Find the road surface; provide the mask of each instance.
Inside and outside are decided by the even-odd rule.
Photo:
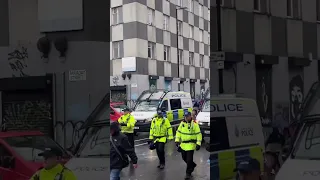
[[[159,164],[155,149],[154,151],[149,150],[146,142],[148,135],[146,134],[139,134],[139,138],[135,142],[136,149],[136,153],[138,157],[138,169],[128,168],[124,169],[121,175],[121,180],[184,180],[186,165],[181,158],[181,154],[177,152],[175,146],[174,142],[169,142],[166,146],[166,165],[165,169],[161,170],[157,168],[158,162]],[[209,157],[209,152],[206,151],[204,147],[197,151],[196,151],[194,156],[194,160],[197,166],[193,174],[193,180],[210,180],[210,167],[207,161]]]

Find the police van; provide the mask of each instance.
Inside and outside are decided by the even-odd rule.
[[[210,139],[210,169],[211,179],[215,180],[226,179],[233,179],[237,175],[233,172],[239,162],[244,161],[251,157],[260,161],[262,171],[264,163],[263,157],[263,153],[265,149],[264,144],[264,137],[261,122],[257,105],[255,101],[251,99],[237,97],[236,95],[219,95],[217,96],[211,97],[210,113],[210,126],[211,130]]]
[[[320,86],[319,82],[315,82],[310,89],[308,94],[305,99],[302,107],[301,119],[296,123],[298,126],[296,132],[296,139],[293,144],[293,148],[277,174],[275,179],[278,180],[290,179],[291,180],[318,180],[320,177],[320,168],[319,170],[320,162],[320,102]]]
[[[180,121],[184,119],[184,113],[188,111],[192,113],[192,101],[190,93],[185,92],[181,91],[174,92],[163,90],[156,90],[152,91],[146,90],[140,95],[132,113],[131,113],[134,117],[136,121],[135,130],[137,132],[149,132],[152,119],[156,116],[157,110],[161,110],[165,111],[164,116],[170,121],[172,126],[179,125]]]
[[[199,124],[200,128],[204,138],[205,140],[208,137],[210,137],[210,96],[209,87],[205,94],[205,97],[204,102],[201,108],[201,110],[198,114],[196,118],[196,119]]]
[[[74,173],[78,180],[86,180],[90,179],[95,180],[102,179],[106,179],[106,175],[109,173],[110,169],[109,161],[110,161],[110,122],[109,116],[110,110],[110,105],[109,103],[110,95],[106,95],[104,98],[95,109],[89,116],[82,128],[84,132],[83,136],[79,140],[75,149],[74,156],[64,165]]]

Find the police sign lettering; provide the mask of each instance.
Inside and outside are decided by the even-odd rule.
[[[230,111],[232,112],[239,111],[243,111],[243,105],[241,104],[215,104],[211,105],[212,110],[210,111],[217,112],[226,112]]]
[[[186,94],[172,94],[172,97],[186,97]]]

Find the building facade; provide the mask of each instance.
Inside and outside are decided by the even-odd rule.
[[[40,130],[53,137],[65,147],[72,148],[80,134],[79,128],[90,113],[97,105],[109,90],[109,60],[109,56],[106,52],[109,48],[109,35],[105,33],[109,28],[109,17],[100,15],[105,13],[105,9],[110,9],[110,2],[103,0],[89,1],[91,0],[53,2],[45,0],[28,0],[24,1],[12,0],[0,0],[0,105],[1,127],[5,126],[9,130],[17,129]]]
[[[178,90],[190,92],[193,97],[197,97],[208,87],[209,73],[209,49],[210,37],[209,0],[154,0],[111,0],[111,10],[110,19],[111,27],[110,60],[110,71],[111,93],[113,101],[122,101],[123,99],[136,100],[142,91],[152,88],[163,89]]]
[[[222,0],[221,18],[222,20],[222,48],[225,53],[224,86],[225,93],[238,93],[257,100],[263,125],[267,127],[276,126],[283,127],[294,121],[298,118],[298,111],[311,85],[319,79],[318,59],[320,58],[320,27],[318,23],[319,19],[319,0],[243,0],[239,1],[231,0]],[[216,11],[216,1],[212,1],[211,8],[211,21],[212,25],[211,32],[211,52],[217,51],[217,40]],[[212,89],[215,93],[218,93],[218,77],[217,64],[211,60],[211,77],[210,81]]]

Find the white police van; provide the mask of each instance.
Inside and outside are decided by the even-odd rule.
[[[84,180],[93,179],[91,180],[106,179],[107,174],[110,170],[110,131],[110,121],[109,116],[110,110],[110,106],[109,102],[110,96],[108,93],[89,117],[84,125],[85,129],[84,134],[78,143],[75,151],[75,156],[70,159],[65,165],[69,169],[73,171],[78,180]]]
[[[261,170],[263,170],[263,153],[265,149],[264,142],[264,137],[262,129],[262,125],[257,105],[255,101],[251,99],[238,97],[232,94],[233,95],[218,95],[211,97],[210,110],[210,149],[209,147],[210,155],[210,163],[211,179],[215,180],[224,179],[231,179],[235,177],[235,173],[233,171],[238,163],[246,160],[249,158],[254,158],[260,161],[261,166]]]
[[[293,148],[288,157],[280,169],[276,177],[276,180],[316,180],[320,179],[320,114],[320,86],[319,82],[315,82],[310,89],[308,94],[305,99],[304,103],[302,105],[301,118],[298,122],[297,137],[293,146]]]
[[[131,115],[133,115],[136,121],[135,130],[137,132],[149,132],[152,119],[156,116],[158,110],[162,110],[166,112],[164,115],[171,123],[171,125],[175,126],[179,124],[182,119],[184,119],[184,113],[187,111],[192,112],[192,108],[193,106],[191,97],[190,93],[179,91],[174,92],[163,90],[155,90],[153,91],[145,90],[139,97]]]
[[[205,99],[203,104],[201,108],[201,110],[198,114],[196,118],[196,120],[199,124],[201,131],[205,140],[206,139],[209,137],[210,137],[210,94],[209,87],[205,94]]]

